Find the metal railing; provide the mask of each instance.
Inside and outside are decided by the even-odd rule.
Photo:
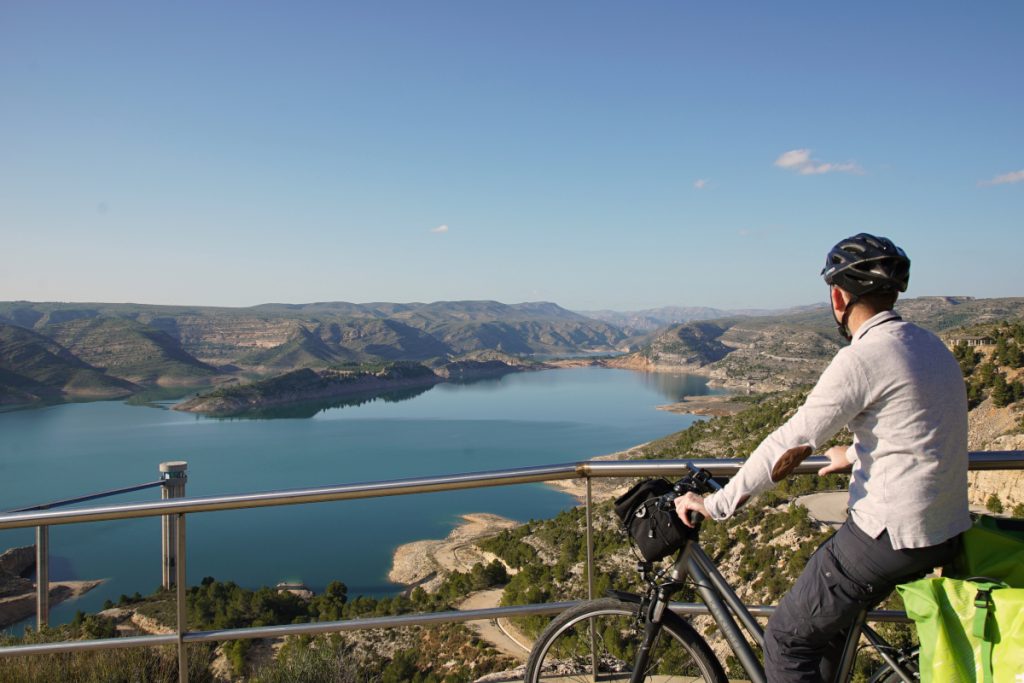
[[[36,527],[36,602],[37,628],[47,626],[50,608],[49,599],[49,527],[41,525]],[[67,499],[63,499],[11,510],[6,514],[46,510],[152,488],[166,485],[164,479],[151,482],[109,490]]]
[[[707,460],[593,461],[482,472],[245,494],[171,499],[154,502],[141,502],[76,509],[14,512],[0,515],[0,530],[170,515],[177,523],[175,576],[177,627],[175,634],[60,642],[0,648],[0,657],[105,649],[177,645],[180,683],[188,683],[187,644],[307,634],[319,634],[361,629],[407,626],[556,613],[578,603],[569,602],[308,623],[205,631],[188,631],[186,620],[186,515],[192,513],[314,503],[583,478],[586,482],[586,527],[588,598],[593,593],[592,479],[601,478],[653,476],[681,476],[687,473],[688,462],[707,469],[716,477],[731,477],[745,461],[737,459]],[[970,470],[1024,470],[1024,451],[971,452]],[[793,472],[797,474],[812,474],[828,462],[824,457],[809,458]],[[902,612],[874,611],[868,617],[876,621],[905,621]],[[672,610],[688,614],[706,613],[703,604],[675,603]],[[756,616],[768,616],[774,608],[756,605],[751,611]]]

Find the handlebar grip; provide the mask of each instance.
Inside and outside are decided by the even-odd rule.
[[[688,520],[691,525],[695,526],[700,523],[704,519],[703,515],[699,512],[695,510],[689,510],[687,513]]]

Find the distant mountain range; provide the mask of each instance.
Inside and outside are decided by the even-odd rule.
[[[622,312],[609,310],[587,311],[579,311],[582,315],[618,326],[628,333],[649,332],[671,325],[693,321],[719,319],[740,316],[762,316],[775,315],[815,308],[816,306],[774,310],[764,309],[732,309],[728,310],[706,307],[678,307],[670,306],[643,310]]]
[[[694,320],[664,328],[651,335],[637,352],[609,361],[614,366],[650,370],[695,372],[709,377],[719,386],[757,391],[779,390],[813,382],[843,343],[827,308],[822,304],[769,315],[749,316],[730,316],[712,320]],[[978,299],[967,297],[921,297],[899,301],[896,308],[903,317],[942,336],[963,327],[1005,320],[1018,320],[1024,317],[1024,298]]]
[[[622,348],[627,336],[619,327],[543,302],[506,305],[491,300],[425,303],[354,303],[268,304],[247,308],[136,305],[132,304],[0,302],[0,404],[120,396],[151,386],[197,386],[235,377],[253,379],[301,368],[329,367],[340,364],[385,360],[452,360],[496,353],[517,356],[612,352]]]
[[[839,344],[824,304],[778,311],[670,307],[633,312],[572,312],[547,301],[509,305],[488,300],[423,303],[352,303],[268,304],[246,308],[232,308],[94,303],[37,303],[0,301],[0,405],[127,396],[150,387],[188,387],[265,378],[302,368],[329,368],[348,364],[384,361],[422,361],[434,368],[454,360],[483,360],[535,356],[636,352],[613,363],[630,367],[702,372],[724,385],[771,388],[812,380]],[[1024,299],[972,299],[964,297],[926,297],[900,302],[899,309],[908,318],[938,332],[976,323],[1024,316]]]

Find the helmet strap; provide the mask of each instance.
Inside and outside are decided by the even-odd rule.
[[[848,321],[853,307],[860,297],[856,295],[852,295],[846,303],[845,309],[841,319],[837,315],[831,299],[832,294],[830,286],[830,300],[829,304],[832,309],[834,321],[837,323],[839,335],[848,342],[852,342],[852,335],[848,327]]]

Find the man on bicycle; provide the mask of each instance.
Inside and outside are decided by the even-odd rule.
[[[822,274],[830,289],[830,304],[841,334],[851,343],[837,353],[797,413],[758,446],[723,490],[703,498],[691,492],[675,500],[677,513],[687,525],[689,509],[719,521],[728,517],[751,498],[783,479],[816,448],[847,425],[854,435],[853,445],[833,447],[826,452],[831,462],[818,475],[851,470],[848,521],[817,550],[768,623],[765,634],[765,668],[769,682],[831,681],[840,656],[845,634],[861,610],[881,602],[897,584],[917,579],[953,558],[958,535],[970,526],[967,496],[967,401],[961,370],[951,353],[935,335],[903,320],[892,310],[899,292],[906,291],[911,260],[888,239],[862,233],[841,241],[829,253]]]

